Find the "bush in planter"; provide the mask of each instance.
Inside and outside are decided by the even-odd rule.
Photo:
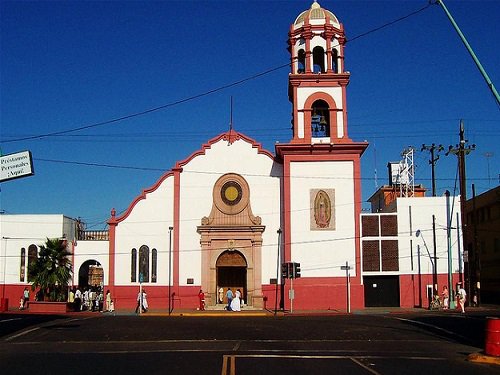
[[[43,300],[55,302],[59,302],[66,301],[67,287],[72,274],[72,265],[68,255],[72,255],[67,249],[67,244],[66,240],[56,239],[51,239],[47,238],[46,244],[41,246],[38,255],[35,261],[31,263],[28,270],[29,278],[32,284],[32,290],[40,289],[38,294],[43,295]]]

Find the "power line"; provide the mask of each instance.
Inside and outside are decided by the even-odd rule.
[[[116,118],[65,130],[30,136],[8,140],[0,141],[0,143],[9,143],[30,140],[38,139],[66,134],[107,125],[159,111],[171,107],[197,99],[244,83],[248,81],[256,79],[286,67],[290,67],[290,62],[267,70],[222,86],[182,99],[156,107]],[[431,3],[428,3],[425,7],[392,21],[386,23],[380,26],[356,36],[346,41],[348,43],[371,34],[415,15],[430,7]]]

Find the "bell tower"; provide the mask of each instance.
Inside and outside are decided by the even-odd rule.
[[[315,0],[310,8],[299,15],[291,26],[289,32],[288,47],[291,58],[291,72],[289,76],[289,99],[293,106],[292,122],[293,136],[292,143],[330,143],[349,142],[347,131],[346,86],[348,85],[350,74],[344,70],[344,52],[345,36],[343,26],[332,12],[321,7]]]
[[[300,310],[319,306],[317,296],[326,296],[324,309],[334,306],[340,307],[345,299],[345,272],[339,267],[348,263],[351,270],[352,307],[364,307],[363,285],[361,281],[360,247],[361,179],[360,158],[369,144],[354,141],[348,137],[346,90],[350,77],[344,66],[345,35],[343,26],[332,12],[322,8],[315,0],[309,9],[299,14],[289,29],[288,48],[291,59],[291,71],[289,75],[289,99],[292,104],[292,139],[287,143],[275,144],[277,158],[283,164],[282,195],[282,243],[281,262],[296,262],[301,264],[302,277],[294,281],[295,298],[293,304]],[[282,295],[286,296],[290,284],[281,279]]]

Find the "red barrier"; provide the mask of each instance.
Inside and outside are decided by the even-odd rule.
[[[485,337],[485,354],[492,356],[500,356],[500,318],[492,317],[487,317]]]
[[[0,298],[0,312],[4,312],[8,311],[9,299],[7,298]]]

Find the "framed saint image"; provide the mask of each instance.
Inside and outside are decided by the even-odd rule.
[[[310,189],[310,230],[335,230],[335,189]]]

